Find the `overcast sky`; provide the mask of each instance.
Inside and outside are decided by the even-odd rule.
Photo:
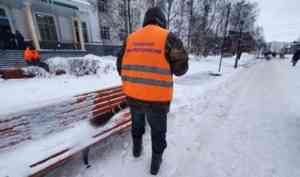
[[[300,0],[251,0],[259,3],[260,13],[259,19],[258,23],[263,26],[265,32],[265,36],[267,41],[288,41],[290,42],[295,40],[300,37]]]

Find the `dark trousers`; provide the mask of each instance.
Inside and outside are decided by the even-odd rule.
[[[142,137],[145,132],[145,120],[147,119],[148,122],[151,128],[152,152],[160,154],[162,154],[167,146],[166,138],[167,126],[167,113],[165,112],[155,110],[147,109],[136,109],[138,108],[131,107],[132,123],[132,138],[135,139],[143,138]]]
[[[297,66],[296,65],[298,61],[299,60],[292,60],[292,61],[293,66]]]
[[[29,66],[33,66],[34,65],[32,61],[26,61],[26,64]]]

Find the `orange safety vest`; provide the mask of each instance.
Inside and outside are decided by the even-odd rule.
[[[36,61],[40,59],[40,55],[38,51],[37,50],[33,50],[32,53],[32,60],[35,60]]]
[[[32,61],[32,53],[30,49],[28,48],[26,48],[24,52],[24,60],[27,61]]]
[[[126,95],[132,98],[144,101],[161,102],[169,102],[172,100],[173,90],[173,78],[170,65],[167,60],[165,56],[165,48],[167,37],[169,32],[166,30],[154,25],[147,25],[147,26],[135,32],[128,37],[127,41],[126,48],[122,61],[122,66],[121,73],[123,85],[123,90]]]

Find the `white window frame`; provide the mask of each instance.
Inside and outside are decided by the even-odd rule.
[[[100,29],[100,35],[102,40],[111,40],[111,36],[112,38],[111,34],[111,30],[109,26],[101,26]],[[107,30],[109,35],[108,34],[109,38],[104,38],[102,37],[102,33],[104,30],[103,31],[101,30],[105,28],[109,29]]]
[[[37,29],[36,31],[38,32],[39,41],[42,41],[42,37],[41,36],[40,31],[37,20],[37,15],[42,15],[51,16],[53,18],[56,32],[57,40],[57,41],[61,41],[61,39],[59,33],[59,28],[57,20],[55,15],[43,12],[34,12],[33,14],[34,18],[34,22]]]

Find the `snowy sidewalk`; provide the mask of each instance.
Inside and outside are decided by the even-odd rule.
[[[194,140],[195,145],[191,146],[190,156],[184,156],[180,158],[183,166],[177,166],[177,170],[172,176],[193,177],[204,177],[208,176],[221,177],[229,176],[232,177],[252,177],[256,176],[265,177],[271,176],[278,177],[296,177],[300,176],[300,160],[298,156],[300,152],[300,113],[299,111],[300,101],[298,92],[300,87],[300,82],[296,80],[300,72],[299,68],[293,68],[285,61],[277,61],[265,62],[252,68],[248,72],[244,73],[229,87],[233,95],[219,106],[225,106],[232,105],[232,109],[227,110],[224,115],[219,116],[214,116],[213,112],[218,112],[219,107],[210,108],[195,121],[195,126],[189,133],[193,132],[198,136]],[[195,108],[193,112],[198,112]]]
[[[276,144],[272,141],[277,137],[272,132],[284,132],[292,122],[285,122],[285,126],[279,126],[285,121],[286,117],[276,117],[281,120],[275,124],[269,121],[259,114],[260,110],[264,110],[266,105],[271,113],[274,107],[261,101],[266,89],[274,94],[269,94],[267,98],[274,97],[271,102],[280,101],[286,97],[276,96],[277,92],[281,91],[275,78],[283,80],[289,85],[291,80],[285,80],[287,76],[291,77],[291,71],[288,63],[276,60],[269,63],[263,62],[248,68],[229,72],[220,78],[202,79],[204,71],[190,73],[183,78],[176,79],[176,90],[175,103],[169,116],[168,133],[168,147],[164,157],[164,161],[159,176],[164,177],[202,177],[214,176],[218,177],[231,176],[237,177],[242,176],[248,177],[257,176],[277,176],[281,177],[290,176],[298,176],[300,164],[296,157],[291,160],[291,155],[297,154],[298,143],[294,140],[279,139],[278,145],[272,148]],[[91,151],[91,162],[93,166],[89,169],[85,169],[80,163],[80,159],[75,160],[52,173],[49,177],[71,176],[78,177],[101,177],[130,176],[134,177],[149,176],[149,172],[151,153],[151,143],[148,130],[144,140],[145,147],[143,156],[139,159],[133,159],[131,152],[131,144],[130,135],[125,136],[114,139],[108,145],[96,148]],[[283,149],[285,145],[293,146],[291,154],[284,153],[282,158],[280,152],[288,152]],[[290,112],[296,122],[297,115]],[[279,160],[282,166],[276,165]],[[289,105],[281,108],[286,110]],[[271,158],[267,158],[268,151]],[[296,163],[291,165],[290,160]],[[278,147],[279,151],[273,151]],[[260,155],[266,153],[266,157]],[[284,77],[281,72],[286,73]],[[270,130],[265,133],[265,129]],[[266,137],[266,141],[261,140]],[[189,101],[191,97],[193,101]]]
[[[288,177],[300,177],[300,161],[299,157],[300,151],[300,114],[299,110],[300,102],[299,92],[300,86],[299,78],[300,68],[291,68],[288,62],[276,60],[269,62],[264,62],[234,76],[227,82],[219,87],[205,92],[205,97],[194,96],[200,100],[192,104],[184,106],[171,113],[169,117],[168,136],[168,148],[165,154],[163,165],[159,177],[223,177],[227,176],[234,177]],[[100,156],[96,151],[92,162],[94,166],[88,170],[83,169],[75,170],[74,166],[70,166],[66,175],[73,171],[70,176],[80,177],[117,176],[129,176],[133,177],[148,176],[151,153],[149,136],[146,135],[144,156],[139,159],[134,159],[131,155],[130,137],[124,138],[129,142],[120,147],[113,146],[112,150],[108,150]],[[197,95],[192,91],[191,94]]]

